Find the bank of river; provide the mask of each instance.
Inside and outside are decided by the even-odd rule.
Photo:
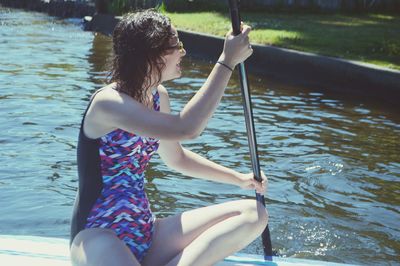
[[[258,76],[249,76],[253,94],[254,112],[262,168],[270,177],[268,197],[268,205],[273,246],[281,255],[353,263],[364,265],[397,265],[400,254],[400,232],[398,228],[400,200],[400,146],[399,142],[400,128],[399,113],[368,101],[344,97],[334,93],[322,93],[312,88],[301,88],[284,85]],[[109,38],[83,31],[77,20],[61,20],[39,13],[0,8],[0,50],[2,59],[0,65],[0,123],[2,131],[0,138],[0,155],[2,167],[0,174],[0,188],[1,234],[23,234],[68,237],[72,206],[77,187],[76,162],[76,143],[81,116],[93,91],[104,85],[106,59],[112,45]],[[155,215],[162,217],[193,208],[235,199],[253,197],[253,193],[231,186],[187,177],[170,170],[156,157],[147,173],[147,190]],[[230,83],[220,107],[200,139],[185,142],[184,146],[226,166],[245,172],[250,171],[247,144],[238,79],[234,78]],[[172,109],[177,113],[204,82],[212,64],[187,58],[183,62],[183,77],[166,84],[173,102]],[[261,243],[255,240],[244,252],[262,254]]]

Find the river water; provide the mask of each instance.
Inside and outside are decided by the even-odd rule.
[[[297,88],[275,82],[260,76],[250,76],[260,160],[260,164],[269,177],[268,206],[273,247],[280,255],[285,256],[370,265],[399,265],[400,247],[400,112],[375,103],[371,99],[349,98],[338,94],[322,92],[316,88]],[[78,131],[82,114],[92,93],[105,84],[107,59],[111,48],[111,38],[82,31],[78,20],[60,20],[43,14],[0,7],[0,196],[0,234],[39,235],[68,238],[70,217],[77,186],[76,161],[75,157]],[[184,176],[169,169],[156,156],[147,173],[147,192],[156,216],[163,217],[189,209],[241,198],[252,198],[254,193],[236,187]],[[198,139],[184,142],[184,146],[223,165],[245,172],[251,171],[238,79],[234,77],[231,81],[221,104],[206,130]],[[212,67],[210,63],[187,58],[183,61],[183,77],[165,84],[172,100],[172,110],[177,113],[203,83]],[[262,254],[261,242],[257,239],[242,252]]]

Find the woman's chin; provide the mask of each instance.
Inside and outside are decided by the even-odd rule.
[[[173,80],[181,77],[182,75],[182,74],[180,71],[175,74],[175,75],[162,80],[162,82],[167,81]]]
[[[178,69],[176,73],[173,78],[173,79],[180,78],[182,75],[182,73],[180,69],[179,70]]]

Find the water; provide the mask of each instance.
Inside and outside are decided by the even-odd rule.
[[[261,77],[250,76],[261,166],[269,177],[268,207],[273,245],[280,255],[370,265],[400,265],[400,146],[399,142],[400,130],[399,112],[378,105],[368,99],[355,99],[321,92],[316,88],[297,88],[283,85]],[[0,234],[22,234],[52,236],[68,238],[70,217],[77,186],[76,163],[75,157],[78,132],[81,116],[93,91],[104,85],[106,60],[111,48],[110,38],[82,31],[77,20],[59,20],[43,14],[0,8],[0,160],[2,166],[0,172]],[[233,186],[187,177],[168,169],[156,156],[148,172],[147,191],[156,216],[162,217],[193,208],[236,199],[253,197],[253,193]],[[184,146],[214,161],[242,172],[251,171],[238,80],[232,79],[220,107],[204,133],[196,140],[185,142]],[[173,101],[172,110],[178,112],[205,80],[212,64],[187,58],[183,62],[184,73],[183,78],[165,84]],[[243,252],[262,254],[261,245],[259,239],[247,247]]]

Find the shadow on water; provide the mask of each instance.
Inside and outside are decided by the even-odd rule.
[[[314,88],[300,88],[279,83],[260,76],[250,75],[254,113],[261,165],[269,177],[268,205],[272,243],[280,255],[351,263],[377,265],[396,265],[400,252],[400,232],[398,228],[400,217],[400,155],[398,111],[383,108],[363,99],[349,99],[339,94],[321,92]],[[11,21],[2,33],[2,48],[9,52],[4,55],[0,69],[0,105],[2,132],[0,139],[0,156],[3,166],[0,175],[0,192],[3,201],[11,204],[0,204],[0,210],[8,215],[2,216],[0,233],[23,234],[69,237],[69,220],[77,187],[76,164],[76,143],[81,116],[92,93],[105,84],[107,58],[110,54],[111,40],[103,36],[81,31],[79,27],[36,13],[9,11],[12,13],[0,13],[0,19]],[[159,218],[194,208],[222,202],[232,199],[253,198],[253,193],[233,186],[188,177],[168,169],[156,155],[147,172],[147,191],[153,210]],[[234,77],[230,82],[220,106],[199,139],[183,142],[185,147],[223,165],[242,172],[251,171],[238,79]],[[183,61],[183,77],[166,83],[172,103],[172,112],[178,112],[204,82],[212,67],[211,63],[188,58]],[[262,254],[261,242],[255,241],[242,252]],[[22,53],[15,46],[26,48]],[[24,17],[23,23],[15,18]]]

